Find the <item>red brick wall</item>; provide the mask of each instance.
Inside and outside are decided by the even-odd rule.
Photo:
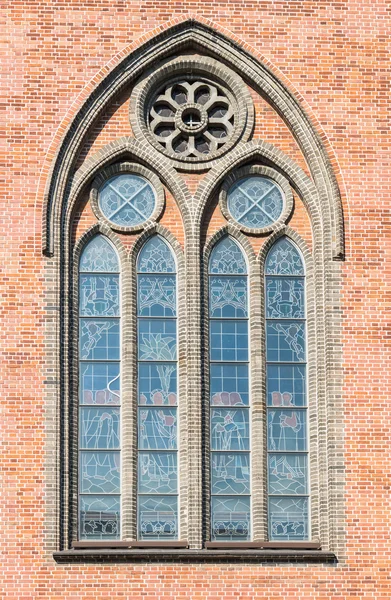
[[[302,600],[362,598],[388,599],[391,595],[390,574],[391,547],[390,536],[390,375],[391,241],[389,156],[390,152],[390,94],[389,5],[385,0],[311,1],[172,2],[142,2],[111,0],[14,0],[4,5],[7,22],[4,51],[5,135],[2,192],[1,296],[3,305],[1,333],[4,356],[1,368],[3,409],[1,462],[3,471],[2,544],[5,555],[0,581],[3,597],[11,599],[162,599],[298,598]],[[346,482],[346,560],[338,565],[161,564],[57,565],[46,551],[44,458],[46,439],[44,405],[44,271],[45,259],[41,251],[43,191],[51,161],[65,127],[106,64],[148,32],[190,12],[207,19],[241,39],[270,62],[293,91],[297,91],[330,152],[343,197],[346,231],[346,257],[343,290],[343,342]],[[256,135],[276,145],[304,167],[300,152],[287,127],[262,100],[257,103]],[[131,135],[126,97],[95,126],[78,163],[118,135]],[[183,233],[178,210],[169,194],[163,222],[183,244]],[[310,226],[304,207],[298,200],[290,225],[310,243]],[[77,237],[95,221],[88,204],[82,210],[76,227]],[[209,229],[213,233],[223,221],[217,207],[210,220]],[[194,189],[199,176],[188,177]]]

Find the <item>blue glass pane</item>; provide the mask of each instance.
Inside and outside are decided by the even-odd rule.
[[[224,277],[210,277],[209,296],[210,317],[217,318],[246,318],[248,310],[247,307],[247,277]]]
[[[176,409],[143,408],[139,410],[138,422],[139,426],[139,448],[145,450],[157,450],[161,449],[172,450],[176,449],[177,445],[177,413]]]
[[[230,453],[219,453],[213,452],[211,455],[211,470],[212,486],[211,493],[227,495],[246,494],[250,494],[250,459],[249,454],[245,453],[236,454]]]
[[[177,453],[173,452],[169,453],[163,453],[155,452],[153,453],[139,453],[138,489],[139,493],[146,494],[177,494]]]
[[[211,404],[215,406],[237,406],[249,404],[249,389],[248,368],[247,364],[240,365],[230,364],[210,364],[210,382]]]
[[[152,361],[158,360],[161,361],[176,361],[176,324],[175,320],[159,320],[161,319],[147,320],[142,319],[138,323],[138,344],[139,360]]]
[[[268,277],[266,280],[266,314],[267,318],[304,318],[305,314],[304,299],[304,279],[298,278],[293,279],[288,277],[280,278],[272,278]]]
[[[241,450],[249,450],[249,414],[248,409],[211,409],[211,444],[212,450],[228,451]]]
[[[176,365],[168,363],[162,363],[158,364],[150,363],[139,363],[139,370],[138,374],[139,382],[139,405],[177,405],[177,372]]]
[[[209,264],[209,272],[212,274],[229,274],[227,275],[243,274],[247,274],[247,267],[243,253],[237,244],[229,237],[225,237],[215,245],[210,257]]]
[[[104,540],[120,539],[120,500],[119,496],[81,496],[79,501],[80,521],[80,539],[87,540],[101,539]]]
[[[281,216],[284,206],[284,200],[280,188],[271,180],[265,177],[259,176],[251,176],[239,180],[229,189],[227,200],[228,209],[233,218],[241,224],[251,228],[262,228],[271,224],[277,220]]]
[[[91,449],[110,449],[119,448],[119,425],[120,413],[119,409],[107,408],[95,408],[83,407],[80,411],[80,420],[79,424],[80,440],[80,447]]]
[[[103,235],[96,235],[85,247],[81,256],[79,268],[80,272],[119,272],[119,264],[116,252],[112,246]]]
[[[107,494],[120,492],[120,456],[119,452],[80,452],[80,493],[91,494]]]
[[[280,238],[272,247],[269,252],[266,260],[265,269],[265,273],[268,275],[304,275],[305,273],[302,259],[298,250],[287,238]]]
[[[307,494],[308,490],[307,482],[308,480],[307,455],[287,454],[269,454],[268,459],[268,473],[269,483],[268,493],[274,495],[300,495]]]
[[[80,293],[79,314],[82,316],[119,316],[119,275],[80,275]]]
[[[271,540],[282,541],[286,540],[293,541],[308,540],[308,498],[269,498],[269,536]]]
[[[307,410],[296,411],[280,409],[268,409],[268,449],[274,451],[307,451]]]
[[[250,540],[250,497],[218,497],[214,496],[211,501],[212,523],[211,528],[212,540],[220,541],[231,540]]]
[[[150,317],[172,317],[176,316],[176,277],[165,275],[138,275],[138,312],[139,316]]]
[[[145,273],[173,273],[177,271],[173,254],[167,243],[159,236],[154,236],[146,242],[141,251],[138,258],[138,271]]]
[[[293,366],[287,365],[267,365],[267,391],[268,405],[276,407],[302,406],[306,406],[306,369],[305,365],[297,365]]]
[[[224,361],[228,362],[233,361],[248,361],[248,327],[246,321],[210,321],[210,357],[212,361]]]
[[[85,360],[119,360],[120,356],[119,321],[118,319],[105,320],[101,319],[80,319],[80,359]]]
[[[267,322],[267,360],[275,362],[301,362],[305,360],[305,324],[302,322],[285,321],[281,322]]]
[[[139,496],[138,501],[138,518],[139,538],[147,540],[172,539],[177,539],[178,533],[178,502],[176,496]]]
[[[146,179],[134,174],[124,173],[111,178],[104,183],[99,192],[99,205],[102,212],[107,219],[116,224],[122,226],[135,226],[142,223],[151,217],[154,211],[156,202],[154,190],[152,186]]]
[[[79,385],[80,391],[80,404],[94,404],[98,405],[111,404],[119,404],[120,400],[120,363],[80,363],[79,370],[80,381]]]

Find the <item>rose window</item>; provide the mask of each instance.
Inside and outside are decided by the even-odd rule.
[[[149,121],[150,131],[163,148],[171,154],[176,154],[182,157],[193,157],[197,158],[214,153],[227,143],[234,129],[235,112],[228,94],[219,87],[206,81],[198,80],[193,82],[188,79],[182,79],[166,86],[158,92],[154,99],[150,110]]]

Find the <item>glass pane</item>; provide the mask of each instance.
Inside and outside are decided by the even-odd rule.
[[[214,494],[234,495],[239,494],[250,494],[250,471],[249,454],[245,453],[236,454],[230,453],[219,453],[213,452],[211,455],[211,468],[212,486],[211,493]]]
[[[79,268],[80,272],[119,272],[119,264],[116,252],[112,246],[104,236],[100,235],[96,235],[85,247],[81,256]]]
[[[235,220],[249,228],[262,228],[278,220],[284,208],[284,200],[280,188],[271,180],[265,177],[259,176],[250,176],[237,181],[229,190],[227,198],[227,204],[229,212]]]
[[[283,277],[285,278],[266,278],[266,314],[267,318],[304,318],[305,314],[304,299],[304,279]]]
[[[293,244],[286,238],[281,238],[272,247],[268,254],[265,266],[265,273],[268,275],[304,275],[304,266],[299,252]]]
[[[146,320],[143,319],[138,321],[138,333],[139,331],[138,344],[139,360],[152,361],[158,360],[161,361],[176,361],[176,324],[175,320],[160,320],[162,319]]]
[[[249,450],[249,413],[248,409],[234,409],[230,410],[224,409],[211,409],[211,442],[212,450],[228,451],[241,450]]]
[[[301,362],[305,360],[305,326],[304,322],[286,321],[281,322],[267,322],[267,360],[278,362]]]
[[[155,452],[153,453],[139,453],[138,490],[141,494],[177,494],[177,453],[163,453]]]
[[[211,404],[217,406],[237,406],[249,404],[249,389],[248,364],[239,365],[231,364],[210,364],[210,382]]]
[[[140,363],[138,376],[139,378],[139,405],[177,405],[177,372],[176,365],[168,363],[162,363],[158,364],[150,363]]]
[[[269,486],[268,493],[275,495],[300,495],[307,494],[308,490],[307,481],[308,481],[307,462],[307,455],[287,454],[269,454],[268,458]]]
[[[248,361],[248,329],[246,321],[210,321],[210,352],[212,361]]]
[[[104,183],[99,192],[99,204],[100,208],[107,219],[116,224],[123,226],[134,226],[144,222],[151,217],[155,208],[155,193],[151,184],[145,179],[136,174],[124,173],[111,178]]]
[[[214,496],[211,501],[212,523],[212,540],[220,541],[250,540],[250,497],[218,497]]]
[[[80,538],[84,540],[89,539],[104,539],[111,540],[120,538],[120,500],[119,496],[81,496],[79,509],[80,511]]]
[[[271,540],[281,541],[286,540],[298,541],[308,539],[308,498],[274,498],[269,498],[269,536]]]
[[[80,293],[79,314],[82,316],[119,316],[119,275],[80,275]]]
[[[79,424],[80,440],[80,447],[91,449],[110,449],[119,448],[119,436],[120,432],[119,428],[120,410],[106,407],[102,408],[95,408],[83,407],[80,411],[80,420]]]
[[[95,404],[99,405],[110,404],[119,404],[120,400],[120,363],[81,363],[79,368],[80,382],[80,404]]]
[[[155,236],[146,242],[141,251],[138,260],[138,271],[145,273],[172,273],[176,272],[176,267],[173,253],[165,241],[159,236]]]
[[[176,316],[176,277],[167,275],[138,275],[138,312],[139,316],[150,317],[148,316],[159,317],[172,317]]]
[[[138,513],[139,538],[147,540],[170,539],[176,539],[178,535],[178,502],[176,496],[139,496]]]
[[[307,410],[296,411],[275,409],[277,410],[268,409],[268,449],[274,451],[307,451]]]
[[[87,494],[107,494],[120,492],[120,456],[119,452],[80,452],[80,492]]]
[[[219,318],[247,318],[247,277],[224,277],[210,277],[209,297],[210,317]]]
[[[209,262],[209,272],[212,274],[247,274],[247,266],[242,252],[238,245],[229,237],[225,237],[214,246]]]
[[[164,449],[169,450],[174,450],[177,446],[177,413],[176,409],[143,408],[139,410],[138,422],[139,426],[139,448],[146,450]]]
[[[292,366],[288,365],[267,365],[267,389],[268,405],[277,407],[302,406],[306,406],[306,367],[303,365]]]
[[[104,320],[90,319],[86,320],[80,319],[80,358],[92,360],[119,360],[120,356],[119,339],[119,319]]]

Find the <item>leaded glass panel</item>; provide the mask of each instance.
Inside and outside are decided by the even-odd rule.
[[[229,318],[231,319],[247,317],[247,278],[243,277],[210,277],[210,316],[218,318]]]
[[[120,535],[120,334],[120,300],[119,277],[119,264],[115,251],[110,243],[101,235],[97,235],[87,244],[82,253],[79,268],[79,378],[79,534],[82,539],[119,539]]]
[[[159,236],[154,236],[148,240],[141,250],[138,259],[138,405],[138,536],[142,539],[176,539],[178,535],[177,407],[177,354],[176,289],[177,281],[174,257],[166,242]]]
[[[301,497],[269,497],[269,534],[272,540],[280,541],[295,541],[308,540],[309,535],[308,524],[308,519],[309,499]]]
[[[251,521],[250,500],[250,496],[243,496],[237,495],[224,497],[218,496],[212,496],[211,509],[212,516],[211,529],[211,536],[213,541],[232,541],[241,540],[245,541],[250,539],[250,525]]]
[[[149,540],[163,540],[178,539],[179,528],[178,525],[178,501],[177,496],[167,496],[151,495],[149,496],[139,495],[138,504],[138,534],[141,539]]]
[[[115,176],[107,180],[99,190],[98,203],[103,214],[108,220],[117,225],[130,227],[139,225],[149,219],[155,210],[156,200],[155,192],[151,184],[145,179],[139,175],[128,173],[124,173]]]
[[[262,176],[250,176],[241,179],[233,184],[228,192],[227,199],[227,206],[228,210],[234,219],[239,223],[247,227],[255,229],[260,229],[270,225],[279,219],[284,209],[284,199],[281,191],[278,185],[266,177]]]
[[[240,247],[229,237],[225,237],[216,244],[211,254],[209,264],[209,292],[210,386],[210,415],[211,529],[211,540],[250,539],[250,438],[249,415],[248,316],[248,282],[246,261]]]
[[[308,514],[309,490],[306,380],[305,291],[304,266],[298,250],[286,237],[276,242],[269,252],[265,266],[266,324],[267,384],[267,425],[269,520],[269,537],[273,540],[308,540],[309,532]],[[293,365],[285,363],[303,363]]]

